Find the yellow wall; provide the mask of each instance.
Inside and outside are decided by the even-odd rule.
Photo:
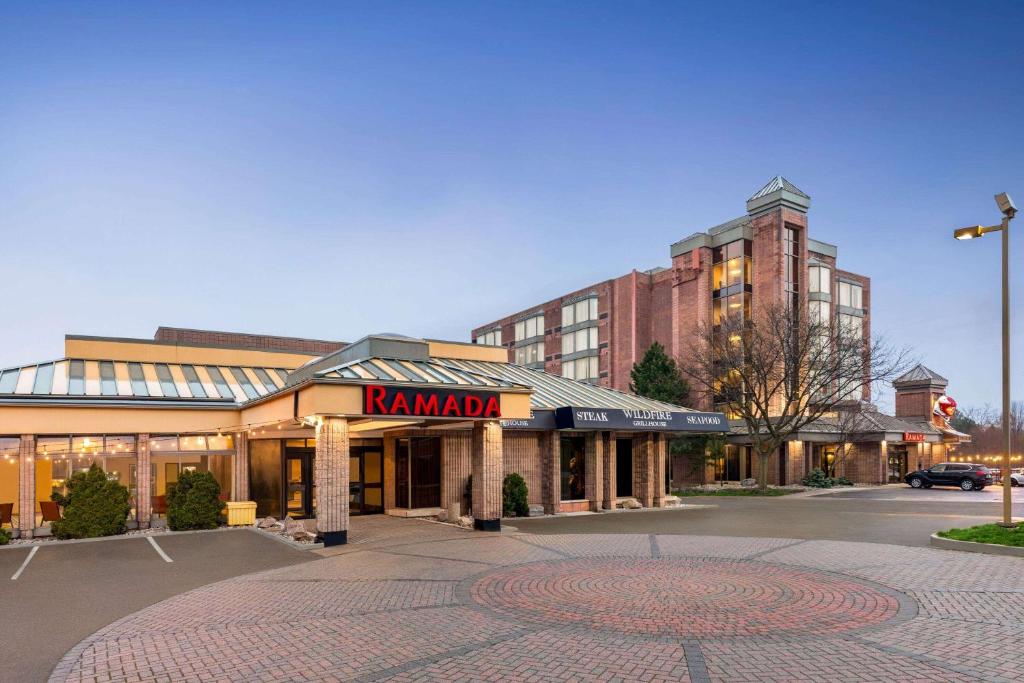
[[[19,458],[11,458],[10,460],[0,459],[0,503],[14,503],[14,512],[16,515],[18,511],[19,483]]]
[[[271,367],[293,369],[318,356],[306,354],[238,349],[212,348],[150,342],[143,340],[135,341],[65,338],[65,356],[71,358],[152,362],[185,363],[212,365]]]
[[[530,395],[526,393],[502,393],[501,398],[501,411],[503,419],[529,418],[531,414],[531,406]]]
[[[427,340],[430,357],[508,363],[508,351],[501,347],[495,347],[477,344]]]
[[[9,435],[31,434],[154,433],[171,433],[209,430],[240,425],[239,410],[140,408],[60,407],[4,406],[0,411],[0,434]]]

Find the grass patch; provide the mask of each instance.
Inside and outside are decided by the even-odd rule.
[[[709,496],[767,496],[772,497],[788,495],[799,491],[791,489],[769,488],[763,491],[756,488],[721,488],[712,490],[696,489],[686,489],[673,492],[673,495],[680,497]]]
[[[1018,547],[1024,547],[1024,531],[1021,527],[1013,528],[1004,528],[994,523],[966,528],[958,528],[937,532],[939,537],[962,541],[968,541]]]

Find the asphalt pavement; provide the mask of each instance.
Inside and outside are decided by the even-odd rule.
[[[940,530],[977,525],[997,520],[1001,513],[1001,489],[989,488],[982,491],[963,492],[958,489],[913,490],[906,486],[887,486],[873,489],[846,489],[815,496],[749,497],[704,496],[683,498],[685,504],[701,507],[635,511],[516,520],[510,523],[522,532],[542,534],[587,533],[633,533],[684,534],[855,541],[927,547],[930,534]],[[1024,517],[1024,489],[1014,489],[1014,515]]]
[[[0,550],[0,581],[6,586],[0,618],[5,654],[0,660],[0,680],[24,683],[47,680],[54,665],[74,645],[103,626],[154,603],[193,588],[246,573],[301,563],[318,557],[306,551],[298,550],[249,530],[224,531],[186,534],[160,534],[69,544],[57,543],[6,547]]]

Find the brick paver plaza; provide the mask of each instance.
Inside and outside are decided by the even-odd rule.
[[[52,681],[360,681],[601,680],[700,681],[899,681],[1024,680],[1024,560],[921,548],[845,542],[634,534],[553,536],[474,533],[428,522],[377,517],[354,520],[349,543],[318,561],[227,580],[171,598],[110,625],[79,644],[57,665]]]

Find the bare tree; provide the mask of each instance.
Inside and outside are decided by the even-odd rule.
[[[769,306],[745,321],[739,316],[724,316],[715,324],[704,325],[697,332],[688,357],[680,365],[695,387],[732,418],[742,420],[759,458],[758,484],[766,489],[768,460],[790,436],[805,426],[832,412],[844,401],[859,400],[872,385],[891,381],[911,366],[908,350],[895,348],[882,338],[863,339],[860,326],[846,326],[815,318],[786,305]]]

